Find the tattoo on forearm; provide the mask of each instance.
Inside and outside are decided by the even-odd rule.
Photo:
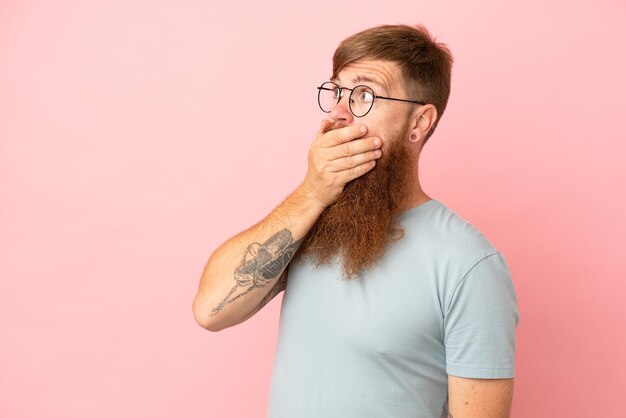
[[[254,314],[260,310],[276,296],[277,294],[286,289],[287,280],[286,276],[282,276],[276,283],[273,287],[266,295],[254,310]]]
[[[294,242],[292,234],[288,229],[283,229],[272,236],[262,244],[255,242],[248,246],[239,265],[234,272],[235,285],[215,309],[211,313],[214,317],[227,304],[246,294],[256,288],[264,287],[278,277],[288,264],[304,238]],[[285,283],[277,283],[260,303],[261,307],[282,290]],[[232,298],[230,297],[238,288],[250,286],[245,291]]]

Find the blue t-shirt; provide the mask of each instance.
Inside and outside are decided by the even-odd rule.
[[[351,280],[344,280],[336,258],[334,264],[316,267],[306,260],[289,263],[288,280],[281,307],[277,349],[274,361],[267,418],[385,418],[448,417],[447,374],[472,378],[514,378],[516,338],[515,332],[519,319],[516,294],[505,259],[481,232],[437,200],[432,199],[400,214],[399,220],[405,230],[404,237],[390,246],[377,265]]]

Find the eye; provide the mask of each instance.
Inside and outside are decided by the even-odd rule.
[[[369,103],[373,101],[374,97],[371,91],[363,90],[359,96],[359,100],[363,101],[361,102]]]

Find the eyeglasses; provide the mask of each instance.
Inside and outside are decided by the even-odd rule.
[[[426,103],[414,100],[409,100],[380,96],[376,95],[370,87],[363,85],[358,85],[351,89],[346,87],[339,87],[336,83],[328,81],[317,87],[318,91],[318,104],[323,112],[328,113],[337,105],[343,96],[343,90],[347,90],[351,91],[348,101],[349,108],[352,114],[356,117],[363,117],[370,111],[373,106],[375,98],[381,99],[415,103],[425,105]]]

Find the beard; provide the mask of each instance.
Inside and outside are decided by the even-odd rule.
[[[389,245],[401,239],[404,235],[404,230],[396,219],[414,190],[415,182],[413,171],[415,161],[407,140],[409,129],[408,123],[397,136],[386,142],[388,146],[371,170],[347,183],[338,200],[324,210],[302,242],[294,256],[294,260],[305,256],[318,265],[330,264],[336,256],[340,257],[342,264],[343,278],[352,279],[364,270],[375,265],[383,255]],[[337,129],[337,125],[332,125],[327,131]]]

